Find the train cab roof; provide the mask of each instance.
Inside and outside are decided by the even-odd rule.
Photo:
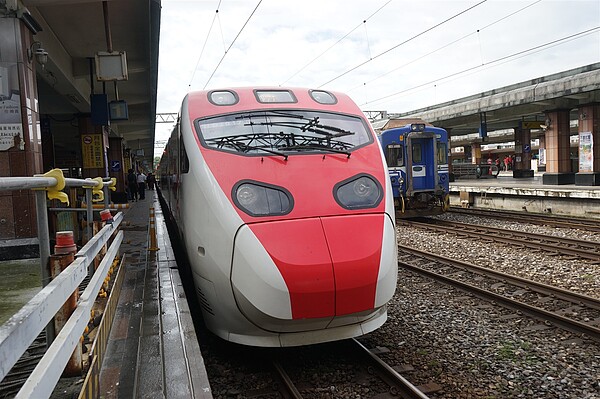
[[[301,109],[337,112],[358,115],[364,118],[362,111],[347,94],[317,89],[299,88],[265,87],[237,87],[194,92],[190,92],[186,97],[189,112],[194,114],[194,118],[252,110],[271,109]]]

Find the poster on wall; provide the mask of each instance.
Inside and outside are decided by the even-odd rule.
[[[581,132],[579,135],[579,172],[593,172],[593,137],[591,132]]]
[[[545,155],[545,148],[539,148],[538,155],[538,164],[540,165],[544,165],[546,164]]]
[[[82,153],[83,163],[83,168],[104,168],[104,159],[103,142],[103,138],[101,134],[84,134],[81,138]]]
[[[25,150],[25,145],[21,115],[20,94],[18,89],[17,64],[3,64],[7,66],[0,66],[0,151],[4,151],[14,147],[16,147],[21,150]]]

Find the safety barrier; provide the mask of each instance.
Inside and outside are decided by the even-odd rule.
[[[477,178],[475,179],[484,178],[493,178],[497,177],[500,171],[497,165],[489,164],[483,164],[461,163],[452,163],[452,172],[455,178]]]
[[[155,211],[154,207],[150,207],[149,218],[149,246],[148,250],[151,251],[157,251],[160,249],[157,244],[156,227]]]
[[[0,328],[0,380],[2,380],[43,329],[47,328],[48,349],[19,392],[16,398],[41,398],[50,396],[74,350],[79,343],[87,326],[94,303],[102,289],[123,240],[123,232],[117,229],[124,218],[120,212],[114,216],[111,224],[107,224],[75,254],[75,260],[50,281],[49,269],[48,265],[50,252],[46,197],[68,203],[68,195],[60,191],[67,186],[85,188],[88,207],[88,221],[92,221],[92,199],[103,201],[108,187],[114,186],[114,181],[108,182],[100,178],[92,179],[65,179],[60,170],[54,170],[42,176],[28,177],[10,177],[0,178],[0,190],[10,190],[31,189],[36,190],[36,205],[38,220],[38,234],[43,285],[43,289],[5,323]],[[76,307],[56,337],[48,336],[48,325],[68,299],[76,291],[87,275],[91,277],[78,302]],[[98,266],[94,267],[95,258],[110,244]]]

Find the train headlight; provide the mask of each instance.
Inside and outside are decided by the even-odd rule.
[[[263,183],[251,181],[241,181],[234,185],[232,192],[232,197],[236,206],[244,212],[252,216],[268,216],[285,215],[291,211],[293,207],[293,200],[291,194],[283,188]]]
[[[335,185],[333,192],[335,200],[344,208],[349,209],[363,209],[376,207],[381,201],[383,197],[383,191],[381,186],[377,180],[371,176],[365,174],[361,174],[345,180]]]

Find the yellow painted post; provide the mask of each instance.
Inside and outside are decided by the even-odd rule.
[[[149,246],[148,250],[151,251],[157,251],[161,248],[158,248],[157,243],[156,228],[155,223],[156,223],[154,206],[150,208],[149,232]]]

